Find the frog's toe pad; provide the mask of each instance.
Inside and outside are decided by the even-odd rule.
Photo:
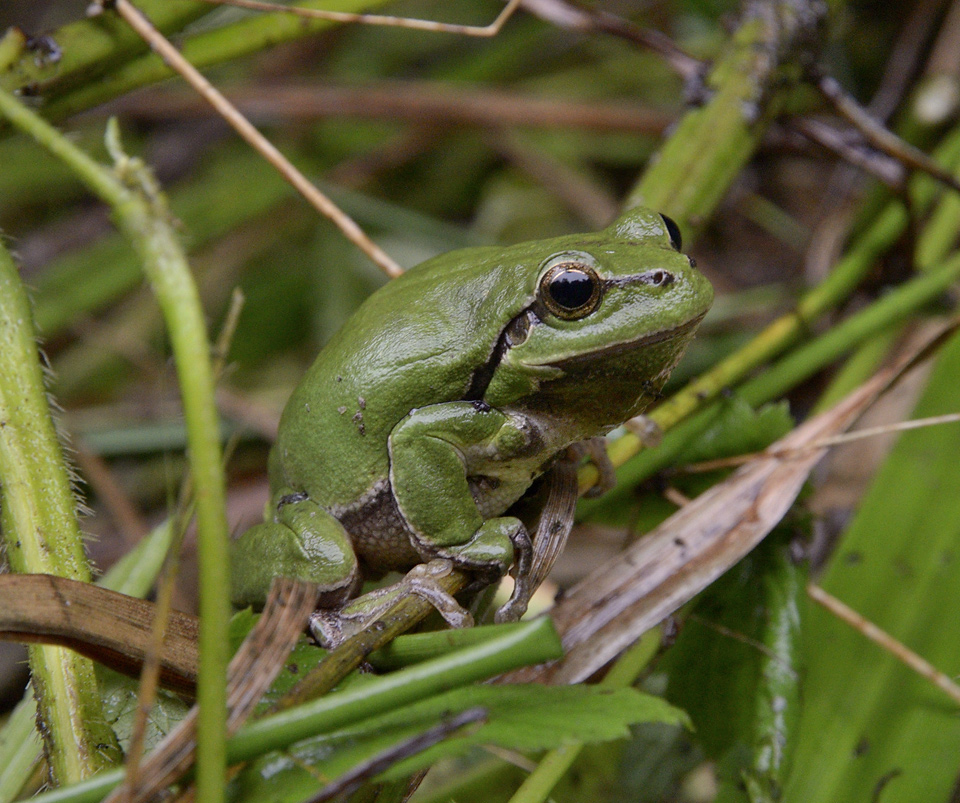
[[[309,621],[309,630],[321,647],[331,650],[338,646],[345,640],[344,631],[344,621],[337,611],[320,609],[311,614]]]
[[[435,559],[425,564],[417,565],[398,583],[370,592],[350,602],[339,610],[321,609],[313,614],[310,621],[310,631],[322,647],[331,649],[368,627],[406,596],[414,594],[431,604],[451,627],[460,628],[473,626],[474,620],[470,613],[436,582],[453,571],[451,560]]]
[[[449,574],[453,567],[449,560],[436,559],[427,563],[416,566],[408,572],[401,584],[406,584],[410,592],[419,596],[431,604],[452,628],[472,627],[474,623],[472,615],[456,601],[454,597],[438,585],[436,580]]]

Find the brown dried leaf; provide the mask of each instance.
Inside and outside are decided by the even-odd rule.
[[[515,671],[504,679],[511,682],[577,683],[590,677],[646,632],[699,593],[757,545],[782,518],[795,499],[812,469],[828,450],[817,443],[848,428],[876,398],[954,329],[953,325],[902,356],[830,410],[801,425],[721,483],[703,493],[638,542],[585,577],[562,600],[551,613],[568,655],[557,663]]]

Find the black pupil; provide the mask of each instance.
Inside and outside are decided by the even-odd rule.
[[[592,277],[583,271],[574,269],[568,269],[560,272],[549,282],[549,292],[554,301],[563,308],[572,310],[582,307],[591,299],[594,290]]]

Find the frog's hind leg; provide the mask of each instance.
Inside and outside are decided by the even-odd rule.
[[[302,493],[280,493],[273,508],[273,520],[254,526],[233,543],[232,558],[232,602],[239,607],[251,605],[258,609],[263,606],[273,577],[282,576],[316,583],[320,588],[320,606],[325,607],[339,607],[359,589],[360,581],[357,559],[346,531],[337,519]]]
[[[557,558],[564,548],[574,523],[574,513],[578,495],[577,466],[581,453],[578,449],[570,448],[567,454],[556,463],[543,478],[543,482],[535,501],[538,508],[537,523],[533,538],[533,552],[526,583],[521,593],[512,595],[509,601],[496,612],[495,621],[499,623],[519,620],[526,611],[530,599],[549,574]]]

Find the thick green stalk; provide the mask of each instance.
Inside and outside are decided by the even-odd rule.
[[[224,795],[227,639],[226,635],[229,616],[228,535],[224,502],[224,483],[210,350],[202,308],[183,251],[170,224],[163,199],[143,165],[122,155],[115,137],[108,137],[108,144],[117,162],[116,172],[101,166],[5,91],[0,91],[0,113],[63,161],[89,189],[111,206],[116,221],[138,251],[167,323],[181,387],[197,511],[201,627],[198,701],[201,710],[198,726],[198,795],[208,803],[219,801]]]
[[[0,245],[0,479],[2,483],[2,529],[11,568],[15,572],[51,574],[89,582],[91,575],[84,553],[69,477],[48,406],[29,302],[9,253]],[[109,764],[105,751],[117,750],[116,740],[104,723],[92,662],[68,650],[38,645],[30,649],[30,662],[54,779],[59,783],[77,782]]]
[[[705,105],[688,111],[645,172],[625,203],[627,207],[644,205],[674,217],[686,235],[696,235],[755,152],[762,137],[801,78],[803,62],[813,58],[806,50],[815,40],[815,31],[822,22],[822,7],[815,3],[774,0],[747,2],[738,29],[705,80],[704,91],[710,95]]]

